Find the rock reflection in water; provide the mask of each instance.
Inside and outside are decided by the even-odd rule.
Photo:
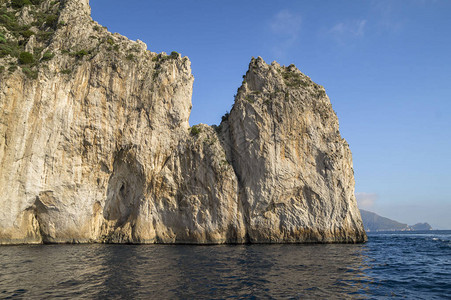
[[[219,298],[232,295],[241,296],[272,297],[304,297],[313,296],[324,297],[334,295],[357,295],[365,292],[370,281],[363,273],[366,268],[365,246],[357,245],[253,245],[251,246],[223,246],[219,247],[178,249],[174,248],[175,252],[172,256],[177,258],[168,272],[174,277],[179,273],[181,281],[173,284],[173,291],[178,297],[187,298],[202,294],[209,298]]]
[[[0,297],[22,296],[26,298],[56,297],[121,298],[222,298],[230,296],[266,298],[271,297],[282,298],[326,297],[336,295],[351,295],[356,298],[363,297],[372,280],[364,275],[367,267],[366,245],[253,245],[219,246],[147,245],[138,246],[126,245],[54,245],[52,246],[17,246],[0,248]]]

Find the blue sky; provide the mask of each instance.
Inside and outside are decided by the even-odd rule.
[[[293,63],[314,81],[324,86],[340,121],[340,131],[349,143],[353,154],[356,184],[356,193],[360,207],[408,224],[427,221],[437,229],[451,228],[451,1],[417,0],[395,1],[229,1],[204,0],[142,1],[91,0],[93,18],[113,32],[118,32],[133,40],[140,39],[154,52],[167,52],[176,51],[190,58],[195,79],[190,124],[218,124],[222,115],[231,108],[234,96],[252,56],[261,56],[268,64],[274,60],[286,65]]]

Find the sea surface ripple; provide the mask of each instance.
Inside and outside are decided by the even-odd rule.
[[[194,246],[184,245],[57,245],[11,246],[0,247],[0,299],[84,298],[91,299],[211,299],[237,298],[258,299],[303,299],[307,298],[370,299],[402,298],[409,299],[451,299],[451,231],[429,231],[427,232],[385,233],[369,234],[369,243],[357,245],[326,244],[322,245],[249,245]]]

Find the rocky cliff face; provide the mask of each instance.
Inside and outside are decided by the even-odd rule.
[[[240,185],[240,199],[247,211],[246,220],[248,234],[251,241],[285,242],[324,241],[353,241],[363,239],[364,235],[361,230],[362,225],[354,196],[354,184],[351,154],[346,141],[339,135],[337,118],[323,88],[313,82],[292,65],[288,67],[282,67],[275,63],[268,65],[260,58],[252,60],[242,86],[238,92],[235,104],[227,120],[225,134],[230,140],[231,146],[229,151]]]
[[[189,60],[175,52],[170,55],[149,52],[144,43],[131,41],[118,34],[112,34],[90,18],[90,8],[87,0],[41,1],[43,0],[1,2],[0,51],[0,128],[0,243],[83,242],[177,243],[312,242],[363,242],[366,238],[354,196],[354,183],[351,155],[348,145],[339,135],[337,118],[323,88],[315,84],[293,66],[268,65],[260,58],[252,60],[244,81],[238,92],[233,109],[220,125],[214,128],[204,125],[189,127],[193,78]]]

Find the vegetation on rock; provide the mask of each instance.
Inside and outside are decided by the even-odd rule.
[[[41,60],[46,61],[50,60],[56,55],[49,51],[46,51],[43,55],[41,59]]]
[[[45,62],[53,58],[54,54],[47,50],[41,58],[42,51],[50,44],[51,38],[57,28],[58,22],[58,13],[59,1],[52,1],[49,5],[41,6],[43,0],[13,0],[11,1],[0,1],[0,28],[3,28],[0,34],[0,59],[4,59],[9,65],[8,72],[13,72],[17,69],[17,65],[23,65],[22,70],[25,75],[30,78],[36,78],[40,67],[40,62]],[[27,17],[22,19],[20,11],[26,8],[29,5]],[[29,43],[32,38],[33,40]]]
[[[200,128],[197,126],[193,126],[192,128],[191,126],[191,131],[190,131],[192,135],[196,136],[197,135],[201,132]]]
[[[70,69],[65,69],[60,72],[61,73],[67,75],[72,73],[72,70]]]
[[[294,72],[288,70],[284,70],[282,74],[284,80],[286,85],[289,87],[297,87],[301,86],[305,87],[308,86],[308,83],[304,81],[301,77],[301,75]]]
[[[38,71],[34,70],[31,69],[27,67],[24,67],[23,66],[22,71],[28,78],[33,79],[37,79],[38,77]]]
[[[80,59],[89,54],[87,50],[83,49],[82,50],[72,53],[71,54],[79,59]]]
[[[30,0],[12,0],[11,2],[11,6],[14,8],[18,9],[21,8],[26,5],[30,5],[32,4]]]
[[[34,62],[33,54],[32,54],[28,52],[21,52],[19,56],[19,60],[18,60],[20,64],[30,64]]]

